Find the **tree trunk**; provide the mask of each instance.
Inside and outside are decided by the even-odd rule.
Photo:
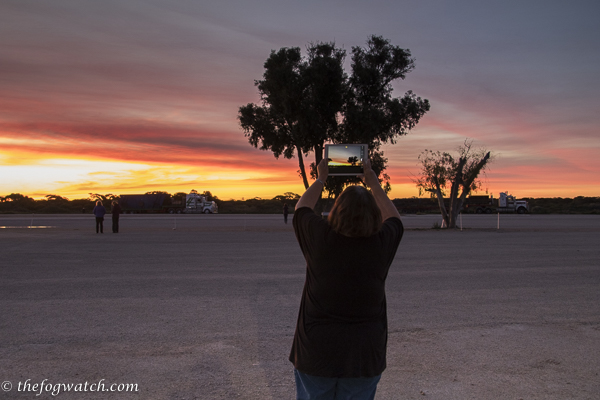
[[[458,198],[458,194],[459,186],[463,186],[463,168],[466,163],[467,159],[461,157],[457,166],[455,176],[452,182],[450,196],[449,216],[449,220],[447,226],[449,228],[455,228],[456,226],[457,219],[461,209],[461,203]]]
[[[318,166],[323,157],[323,151],[324,147],[321,143],[321,145],[315,145],[314,149],[315,155],[315,166]]]
[[[447,223],[447,228],[456,228],[456,223],[466,196],[469,194],[471,185],[487,162],[490,157],[490,151],[478,162],[479,163],[467,172],[466,180],[464,180],[465,176],[463,173],[463,169],[466,162],[466,158],[460,158],[455,177],[452,183],[450,203],[450,214],[449,223]],[[459,185],[462,187],[462,192],[459,198],[458,194]]]
[[[449,220],[447,211],[445,205],[443,195],[441,191],[441,188],[436,177],[435,182],[435,188],[434,192],[436,195],[440,209],[443,219],[446,225],[447,226],[448,226]]]
[[[296,144],[297,154],[298,152],[299,165],[301,174],[305,188],[305,190],[309,188],[309,184],[307,179],[302,152],[299,146],[297,145]]]

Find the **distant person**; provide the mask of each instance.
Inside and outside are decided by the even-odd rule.
[[[287,203],[284,203],[283,210],[284,223],[287,224],[288,220],[289,209]]]
[[[96,205],[93,210],[93,214],[95,215],[96,223],[96,233],[103,233],[103,225],[104,215],[106,214],[106,210],[101,201],[99,199],[96,203]]]
[[[377,385],[386,366],[387,320],[385,280],[403,234],[403,227],[398,211],[382,189],[369,160],[365,160],[363,180],[371,192],[361,186],[349,186],[336,200],[326,221],[313,212],[328,175],[327,161],[322,160],[317,167],[319,177],[305,192],[296,205],[293,220],[294,231],[307,263],[305,284],[302,295],[296,329],[289,359],[294,365],[297,400],[318,399],[374,399]]]
[[[111,214],[112,212],[112,232],[114,233],[118,233],[119,229],[119,215],[121,214],[122,210],[117,200],[113,200],[112,203]]]

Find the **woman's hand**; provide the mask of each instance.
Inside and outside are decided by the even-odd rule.
[[[391,217],[395,217],[400,219],[400,214],[395,206],[388,197],[382,187],[376,174],[371,167],[370,159],[366,157],[363,164],[364,169],[363,182],[370,188],[378,206],[380,208],[383,222],[384,221]]]
[[[328,160],[326,159],[322,159],[317,166],[317,173],[318,177],[317,178],[323,182],[325,182],[328,176]]]
[[[367,156],[364,160],[363,165],[364,173],[362,176],[363,182],[370,188],[372,188],[376,186],[380,186],[380,183],[376,174],[372,169],[370,160]]]

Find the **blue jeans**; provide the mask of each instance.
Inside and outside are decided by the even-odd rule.
[[[377,385],[382,375],[368,378],[331,378],[308,375],[294,369],[296,385],[297,400],[374,400]]]

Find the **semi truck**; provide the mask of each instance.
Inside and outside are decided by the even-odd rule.
[[[207,201],[205,197],[193,191],[186,195],[185,208],[182,212],[189,213],[200,213],[209,214],[218,213],[218,208],[217,204],[213,201]]]
[[[120,195],[119,201],[123,213],[196,213],[200,213],[209,214],[218,213],[218,205],[213,201],[207,201],[205,197],[193,190],[192,192],[184,196],[172,196],[167,193],[139,194],[129,195]]]
[[[464,211],[467,212],[481,213],[516,212],[520,214],[528,213],[530,211],[527,201],[523,200],[518,200],[512,195],[508,194],[508,192],[501,192],[499,198],[497,199],[490,195],[473,195],[468,197],[463,206]]]

